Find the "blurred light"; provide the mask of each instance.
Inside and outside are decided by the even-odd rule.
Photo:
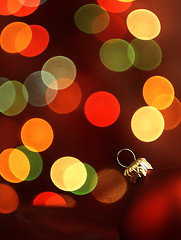
[[[105,42],[111,39],[119,38],[120,39],[124,38],[127,32],[127,27],[125,22],[120,16],[113,14],[110,13],[109,15],[110,17],[110,21],[106,29],[99,33],[95,34],[95,37],[99,40],[103,42]]]
[[[22,6],[22,4],[18,1],[20,0],[1,0],[0,7],[0,15],[10,15],[18,11]]]
[[[28,100],[28,93],[25,87],[21,82],[15,81],[11,81],[11,83],[13,83],[16,93],[15,99],[13,103],[7,110],[1,112],[5,115],[9,116],[13,116],[17,115],[23,111],[26,108]]]
[[[14,13],[12,14],[15,16],[20,17],[24,17],[29,15],[36,11],[39,6],[40,5],[37,5],[33,7],[25,6],[25,4],[24,4],[23,4],[21,8],[17,11]],[[29,1],[29,2],[31,1],[32,3],[32,0],[28,0],[24,0],[24,3],[25,3]],[[39,1],[41,0],[34,0],[37,4],[38,2]],[[8,0],[10,1],[12,0]]]
[[[15,101],[16,95],[16,90],[14,85],[12,81],[6,81],[5,83],[0,86],[0,112],[6,111],[7,110],[12,106]]]
[[[135,57],[134,66],[139,69],[145,71],[150,71],[156,69],[160,64],[162,60],[162,52],[160,46],[153,40],[146,40],[148,41],[137,39],[135,39],[130,43],[133,48],[135,53]]]
[[[29,161],[30,167],[30,171],[28,175],[25,180],[26,181],[31,181],[37,178],[38,178],[42,171],[43,167],[43,163],[41,155],[37,152],[34,151],[34,152],[31,151],[24,146],[21,146],[17,147],[17,149],[25,154]]]
[[[64,89],[60,90],[58,90],[57,94],[54,100],[48,104],[49,108],[53,111],[60,114],[66,114],[71,112],[75,110],[79,105],[82,97],[82,93],[80,88],[78,84],[75,82],[73,82],[70,86]],[[50,89],[47,89],[46,97],[47,101],[48,101],[51,95],[52,89],[48,88]]]
[[[40,4],[40,0],[32,0],[34,1],[30,0],[18,0],[23,6],[30,7],[38,7]]]
[[[95,187],[96,187],[98,179],[97,174],[93,167],[88,164],[84,163],[85,169],[86,167],[87,174],[87,178],[83,186],[77,190],[75,191],[73,191],[71,192],[77,195],[84,195],[89,193],[92,192]]]
[[[53,192],[43,192],[39,194],[34,198],[33,202],[33,206],[42,206],[46,207],[44,206],[57,207],[67,207],[67,206],[66,202],[63,197],[60,197],[62,196],[58,194]]]
[[[5,149],[2,153],[1,151],[0,158],[0,173],[3,178],[7,181],[11,182],[12,183],[19,183],[23,181],[23,179],[20,179],[15,176],[12,172],[9,165],[9,160],[10,156],[14,149],[12,148],[7,148],[9,149]]]
[[[30,27],[25,23],[21,22],[15,22],[8,24],[2,31],[0,37],[0,44],[3,50],[9,53],[16,53],[21,51],[25,49],[30,43],[32,39],[32,31]]]
[[[31,151],[35,151],[40,152],[44,151],[49,148],[52,143],[54,135],[53,130],[51,126],[48,122],[43,119],[39,118],[33,118],[27,121],[26,121],[21,130],[21,139],[26,148],[27,148]]]
[[[150,77],[145,83],[143,87],[143,95],[144,99],[148,105],[152,106],[160,110],[162,110],[170,106],[174,98],[174,89],[170,81],[165,78],[161,76],[152,76],[154,77]]]
[[[140,140],[144,142],[150,142],[154,141],[160,137],[163,132],[164,128],[164,119],[160,111],[153,107],[147,106],[146,106],[137,110],[134,114],[131,120],[131,128],[133,132],[134,135]]]
[[[108,203],[113,203],[119,200],[123,197],[127,190],[127,183],[125,178],[122,173],[114,169],[105,169],[98,172],[98,183],[96,187],[92,192],[93,196],[97,199],[96,200],[100,202],[110,204]]]
[[[41,26],[37,25],[29,25],[30,29],[31,27],[32,34],[32,38],[30,43],[23,51],[19,52],[22,55],[26,57],[33,57],[38,55],[42,53],[47,48],[49,41],[49,34],[47,30]]]
[[[56,187],[62,190],[67,191],[74,191],[82,187],[85,182],[87,177],[87,173],[86,169],[84,165],[81,161],[76,158],[67,156],[68,157],[64,157],[60,158],[54,162],[51,168],[50,172],[50,176],[52,181]]]
[[[98,4],[102,7],[105,8],[108,12],[117,13],[123,12],[130,8],[132,4],[132,2],[128,1],[130,2],[124,2],[117,0],[97,0]]]
[[[173,129],[177,127],[181,121],[181,102],[175,97],[171,105],[167,108],[161,111],[162,114],[164,118],[165,122],[165,130],[169,130]]]
[[[0,149],[1,151],[7,148],[13,148],[18,145],[19,141],[19,128],[17,123],[14,119],[7,117],[1,117],[0,120],[0,131],[1,135],[0,142]]]
[[[128,15],[127,20],[127,26],[131,34],[137,38],[144,40],[149,40],[153,39],[158,36],[161,30],[161,27],[160,22],[157,16],[152,12],[148,10],[144,9],[138,9],[133,11]]]
[[[28,92],[29,97],[28,102],[33,106],[40,107],[45,106],[55,99],[57,92],[57,90],[49,89],[49,94],[47,98],[46,95],[48,87],[44,82],[43,80],[43,76],[47,78],[45,79],[51,79],[48,81],[55,81],[55,79],[53,75],[48,72],[42,71],[38,71],[30,74],[25,80],[24,84]]]
[[[82,31],[89,34],[93,34],[98,33],[102,31],[108,26],[109,22],[109,15],[105,9],[96,4],[88,4],[79,8],[76,12],[74,16],[75,25]]]
[[[48,1],[46,0],[41,0],[40,5],[44,4],[44,3]]]
[[[10,80],[4,77],[0,77],[0,86],[6,82]]]
[[[77,72],[76,67],[72,60],[66,57],[62,56],[56,56],[51,58],[46,61],[42,68],[42,70],[48,72],[53,75],[56,80],[56,82],[55,82],[43,75],[42,78],[42,79],[46,85],[50,88],[57,90],[58,89],[60,90],[66,88],[72,84],[75,79]]]
[[[120,114],[120,105],[116,97],[110,93],[108,92],[102,91],[98,91],[100,92],[96,92],[89,96],[85,103],[84,109],[85,115],[89,122],[96,126],[101,127],[106,127],[112,125],[118,118]]]
[[[61,195],[64,199],[66,202],[68,208],[74,208],[77,204],[78,203],[74,200],[76,199],[74,199],[70,196],[66,194],[61,194]]]
[[[0,183],[0,213],[7,214],[11,213],[17,210],[17,209],[19,205],[19,198],[15,190],[10,186],[6,184]]]
[[[130,44],[124,40],[120,39],[113,39],[109,40],[102,45],[100,51],[100,58],[102,62],[105,67],[112,71],[119,72],[125,71],[129,69],[133,64],[135,59],[135,55],[134,50]]]
[[[12,149],[14,150],[10,153],[9,160],[9,167],[11,171],[17,178],[22,180],[23,181],[28,177],[30,170],[30,163],[26,155],[21,151],[17,149]]]

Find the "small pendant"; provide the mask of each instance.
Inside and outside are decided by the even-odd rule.
[[[126,168],[124,172],[124,176],[132,183],[136,183],[138,178],[145,177],[147,173],[148,170],[152,170],[153,168],[149,162],[144,158],[140,158],[136,159],[136,157],[134,153],[129,149],[125,148],[120,150],[117,155],[117,160],[120,165],[124,168]],[[134,158],[134,162],[133,162],[128,166],[123,165],[120,161],[119,158],[119,156],[122,151],[127,151],[131,152]]]

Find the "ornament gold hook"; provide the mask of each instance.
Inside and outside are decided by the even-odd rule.
[[[144,158],[140,158],[136,159],[134,152],[127,148],[123,148],[125,149],[121,149],[117,154],[117,160],[119,164],[120,165],[124,168],[126,168],[124,172],[124,176],[128,178],[131,183],[136,183],[137,179],[142,177],[145,176],[146,176],[148,170],[149,170],[153,169],[150,163]],[[128,151],[132,153],[134,160],[129,166],[126,166],[121,163],[119,159],[119,156],[122,151]]]

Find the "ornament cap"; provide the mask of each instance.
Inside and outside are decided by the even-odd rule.
[[[152,170],[153,168],[149,162],[144,158],[140,158],[136,159],[136,157],[134,153],[129,149],[125,148],[125,149],[120,150],[117,155],[117,160],[120,165],[125,168],[126,168],[124,172],[124,176],[128,178],[131,183],[136,183],[137,179],[146,176],[148,170]],[[119,154],[123,151],[130,151],[132,154],[134,158],[134,162],[133,162],[128,166],[123,165],[120,161],[119,158]]]

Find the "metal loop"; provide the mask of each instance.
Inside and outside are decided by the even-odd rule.
[[[129,166],[126,166],[121,163],[119,159],[119,156],[122,151],[128,151],[132,153],[134,160],[135,161],[136,161],[136,157],[133,151],[129,150],[131,149],[123,148],[125,149],[121,149],[117,154],[117,161],[119,164],[120,165],[124,168],[127,168]]]

